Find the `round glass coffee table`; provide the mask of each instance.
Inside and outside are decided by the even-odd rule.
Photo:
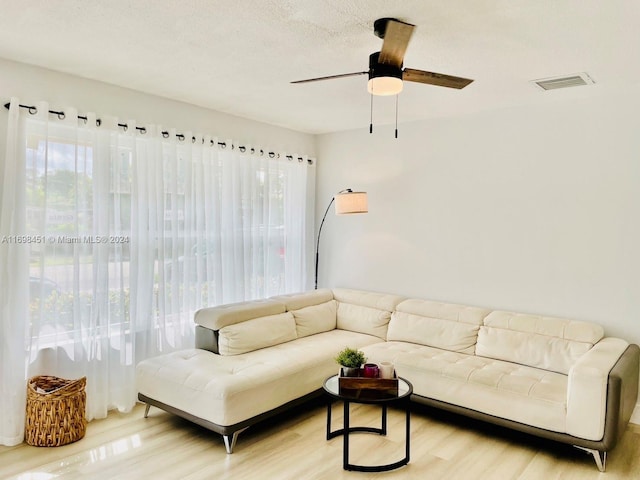
[[[334,375],[326,380],[322,386],[330,397],[342,401],[344,409],[343,428],[331,432],[331,401],[327,404],[327,419],[326,438],[329,440],[339,435],[343,435],[343,468],[350,471],[379,472],[392,470],[408,464],[410,459],[410,397],[414,389],[410,382],[398,376],[398,385],[397,392],[380,392],[372,390],[356,390],[340,388],[339,375]],[[349,463],[349,434],[356,432],[374,433],[382,435],[387,435],[387,406],[394,403],[405,410],[405,457],[397,462],[381,465],[357,465]],[[381,427],[350,426],[350,403],[371,404],[381,405]]]

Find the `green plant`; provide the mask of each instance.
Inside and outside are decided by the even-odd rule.
[[[350,368],[359,368],[362,364],[366,363],[367,359],[363,352],[359,350],[347,347],[339,352],[335,359],[337,363],[345,367]]]

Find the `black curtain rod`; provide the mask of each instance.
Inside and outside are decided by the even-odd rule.
[[[19,107],[28,110],[29,114],[33,115],[37,113],[37,107],[33,106],[19,104]],[[66,115],[63,111],[48,110],[49,113],[57,116],[61,120],[65,119]],[[280,158],[280,154],[270,151],[266,154],[271,158]],[[146,127],[135,127],[137,131],[141,132],[142,134],[146,133]],[[237,147],[241,153],[245,153],[247,149],[246,147],[241,145]],[[118,123],[118,126],[122,128],[126,131],[129,128],[127,124]],[[181,134],[176,134],[176,137],[181,141],[185,141],[185,135]],[[170,134],[166,131],[161,132],[164,138],[169,138]],[[217,142],[217,145],[223,148],[227,146],[225,142]],[[78,115],[77,118],[86,121],[88,120],[87,116]],[[9,102],[3,106],[8,110],[10,107],[11,103]],[[96,119],[97,126],[100,126],[102,122],[101,119]],[[291,161],[294,157],[291,155],[286,155],[286,158]],[[314,163],[312,159],[307,159],[307,161],[310,165]],[[259,155],[264,155],[264,150],[261,149],[257,151],[261,154]],[[297,157],[298,162],[303,162],[303,157]],[[256,149],[252,147],[251,150],[251,154],[256,153]],[[192,142],[196,143],[196,137],[192,135]],[[215,143],[212,139],[209,143],[213,146]],[[230,149],[234,150],[236,146],[232,144]]]

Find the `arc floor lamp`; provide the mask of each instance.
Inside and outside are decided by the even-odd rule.
[[[368,213],[367,192],[355,192],[349,188],[337,193],[331,200],[325,212],[320,225],[317,238],[315,257],[315,290],[318,286],[319,247],[321,234],[324,223],[331,206],[335,202],[335,211],[336,215],[354,214],[361,213]]]

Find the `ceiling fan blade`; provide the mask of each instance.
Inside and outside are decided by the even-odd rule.
[[[464,78],[420,70],[407,68],[403,70],[403,80],[420,83],[446,87],[458,89],[462,89],[474,81],[473,80]]]
[[[342,74],[322,77],[307,79],[289,82],[293,84],[306,83],[331,79],[342,78],[361,75],[370,73],[367,71],[361,71],[363,72],[358,72]]]
[[[406,50],[415,26],[410,24],[398,21],[390,18],[387,22],[382,48],[380,52],[379,61],[381,63],[394,66],[401,68],[402,66]]]

